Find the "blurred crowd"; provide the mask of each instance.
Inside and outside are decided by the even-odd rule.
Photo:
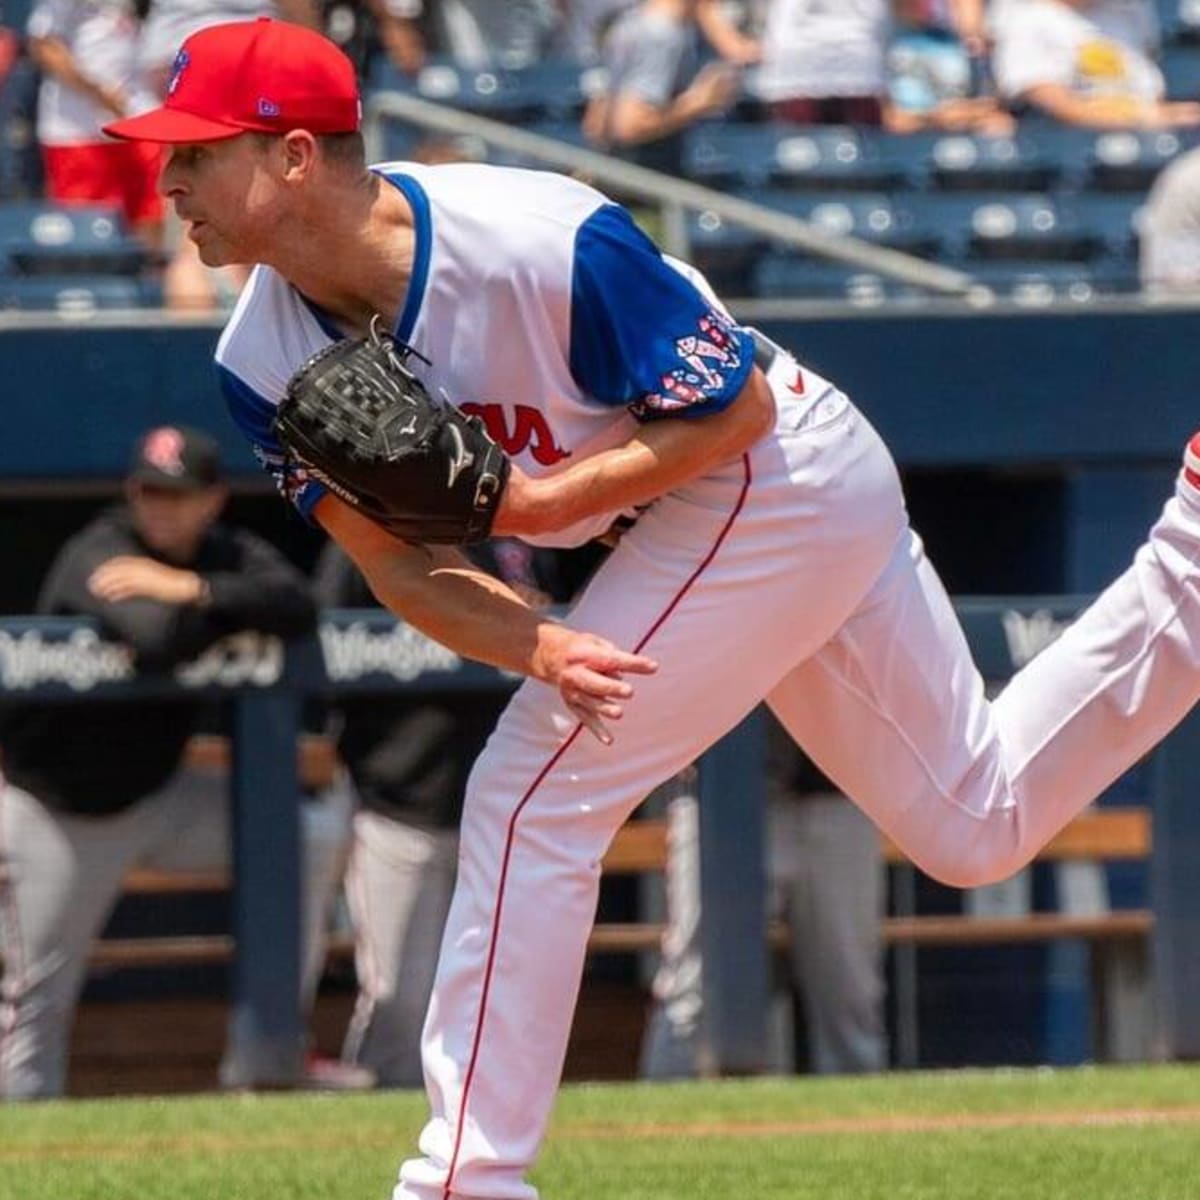
[[[1164,32],[1157,0],[311,0],[227,0],[221,4],[183,0],[26,0],[8,1],[0,14],[0,197],[118,205],[149,251],[169,308],[227,309],[243,281],[240,271],[205,269],[155,191],[159,150],[146,145],[112,143],[99,132],[104,122],[155,104],[169,88],[173,57],[182,39],[206,23],[268,14],[321,29],[347,50],[370,88],[381,64],[410,81],[432,64],[515,71],[551,61],[587,70],[582,133],[596,147],[679,174],[683,132],[695,122],[732,114],[789,123],[852,125],[902,134],[933,130],[1008,136],[1030,115],[1080,128],[1144,130],[1200,130],[1200,102],[1168,98],[1159,60]],[[1155,253],[1156,274],[1182,275],[1176,243],[1187,243],[1192,171],[1178,172],[1178,193],[1158,209],[1166,226]],[[440,142],[416,151],[433,159],[448,156]]]

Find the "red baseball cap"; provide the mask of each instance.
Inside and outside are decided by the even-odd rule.
[[[163,143],[189,143],[227,139],[248,131],[283,133],[299,127],[318,134],[358,131],[362,117],[356,72],[349,58],[329,40],[308,28],[267,18],[208,26],[185,40],[175,59],[163,106],[104,126],[104,132],[116,138]]]

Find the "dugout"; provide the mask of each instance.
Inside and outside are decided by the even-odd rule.
[[[1191,399],[1199,354],[1192,333],[1194,311],[1131,303],[1041,310],[934,305],[927,308],[829,312],[756,301],[738,312],[843,386],[885,434],[905,473],[914,520],[953,593],[1084,592],[1094,590],[1123,565],[1168,492],[1182,445],[1197,423]],[[134,436],[151,423],[172,419],[208,428],[222,441],[236,489],[232,516],[280,543],[301,566],[312,562],[319,539],[279,504],[222,407],[209,360],[219,329],[211,322],[99,315],[80,326],[12,316],[0,330],[0,361],[9,385],[7,410],[12,427],[0,447],[0,533],[7,563],[0,581],[0,612],[25,611],[56,546],[116,492]],[[1054,951],[1033,950],[1017,974],[1031,979],[1019,1041],[984,1048],[984,1060],[1076,1060],[1087,1052],[1073,1037],[1081,988],[1078,966]],[[957,1005],[972,987],[984,1009],[1003,1002],[1015,972],[1003,961],[992,968],[948,966],[931,1005]],[[962,1045],[925,1041],[932,1061],[962,1061]]]

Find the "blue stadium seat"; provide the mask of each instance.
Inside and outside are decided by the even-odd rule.
[[[1166,81],[1167,97],[1173,100],[1200,100],[1200,45],[1172,45],[1165,48],[1161,57],[1160,66]]]
[[[1068,220],[1076,226],[1090,231],[1101,243],[1101,256],[1116,262],[1136,262],[1138,246],[1138,220],[1145,201],[1145,194],[1115,194],[1086,193],[1062,198],[1061,208]]]
[[[130,278],[77,276],[55,277],[46,275],[29,277],[0,276],[0,310],[51,311],[67,316],[85,316],[100,310],[134,309],[153,306],[154,294],[143,288],[138,281]]]
[[[930,187],[949,192],[1027,191],[1042,192],[1050,189],[1058,182],[1062,169],[1062,158],[1055,150],[1022,133],[1012,136],[987,137],[963,133],[943,133],[910,135],[925,152],[922,167]],[[891,141],[900,143],[906,139],[896,136]]]
[[[739,224],[726,221],[714,211],[689,212],[688,221],[689,258],[719,293],[727,295],[744,295],[749,293],[754,266],[768,245],[767,238]]]
[[[1105,254],[1105,238],[1080,222],[1077,210],[1065,209],[1053,196],[1042,194],[1000,193],[996,194],[915,194],[908,199],[918,224],[940,230],[943,238],[943,257],[969,265],[973,260],[1038,261],[1087,261]]]
[[[431,58],[413,77],[405,74],[383,57],[373,63],[367,86],[367,91],[396,91],[408,93],[483,116],[516,123],[532,120],[547,114],[547,97],[544,89],[530,72],[499,69],[464,69],[445,58]]]
[[[583,67],[570,59],[548,58],[511,73],[515,84],[532,97],[537,97],[540,110],[547,117],[558,120],[572,119],[579,120],[589,98],[604,87],[606,74],[602,67]]]
[[[686,175],[697,182],[722,189],[740,186],[756,187],[766,185],[770,180],[774,167],[776,143],[779,135],[778,126],[760,126],[705,123],[686,131],[684,145],[684,170]]]
[[[754,268],[752,280],[752,295],[767,299],[827,300],[844,302],[860,307],[876,307],[886,303],[922,301],[929,295],[922,290],[864,269],[787,252],[777,251],[764,255]]]
[[[1017,264],[997,262],[980,262],[972,266],[972,276],[980,285],[991,289],[998,298],[1029,307],[1069,303],[1086,304],[1104,296],[1136,293],[1140,286],[1135,265],[1106,262],[1086,264],[1065,263]]]
[[[1200,43],[1200,2],[1196,0],[1157,0],[1157,4],[1164,44],[1168,46],[1194,44]]]
[[[0,206],[0,257],[7,272],[24,275],[104,274],[131,275],[139,273],[146,265],[147,253],[143,245],[127,233],[120,213],[114,209],[93,206],[69,207],[46,202],[17,202]]]
[[[769,184],[798,190],[889,191],[907,184],[904,169],[878,154],[875,142],[849,127],[707,123],[693,128],[685,137],[684,172],[696,181],[720,188],[758,188]]]
[[[1071,263],[1016,264],[1000,262],[982,262],[971,265],[971,274],[980,287],[968,297],[967,303],[983,307],[997,301],[1029,307],[1069,304],[1086,305],[1103,296],[1132,293],[1139,289],[1136,270]],[[919,288],[863,269],[784,252],[774,252],[763,256],[754,270],[753,295],[767,299],[838,300],[862,307],[925,302],[937,298]]]
[[[918,221],[911,209],[884,194],[862,193],[792,193],[775,189],[746,197],[811,222],[820,230],[835,234],[851,236],[907,252],[928,257],[938,253],[942,241],[937,230]]]
[[[1162,130],[1158,131],[1108,131],[1095,134],[1090,140],[1085,186],[1099,190],[1143,193],[1147,191],[1161,170],[1182,152],[1200,143],[1200,136],[1192,130]]]

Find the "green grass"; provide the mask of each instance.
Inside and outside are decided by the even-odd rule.
[[[547,1200],[957,1200],[1200,1200],[1200,1069],[1165,1067],[1131,1070],[961,1072],[830,1080],[770,1080],[708,1084],[574,1087],[563,1090],[546,1150],[533,1176]],[[69,1102],[0,1108],[0,1200],[387,1200],[400,1158],[411,1150],[425,1112],[423,1097],[412,1092],[360,1096],[283,1095],[130,1101]]]

